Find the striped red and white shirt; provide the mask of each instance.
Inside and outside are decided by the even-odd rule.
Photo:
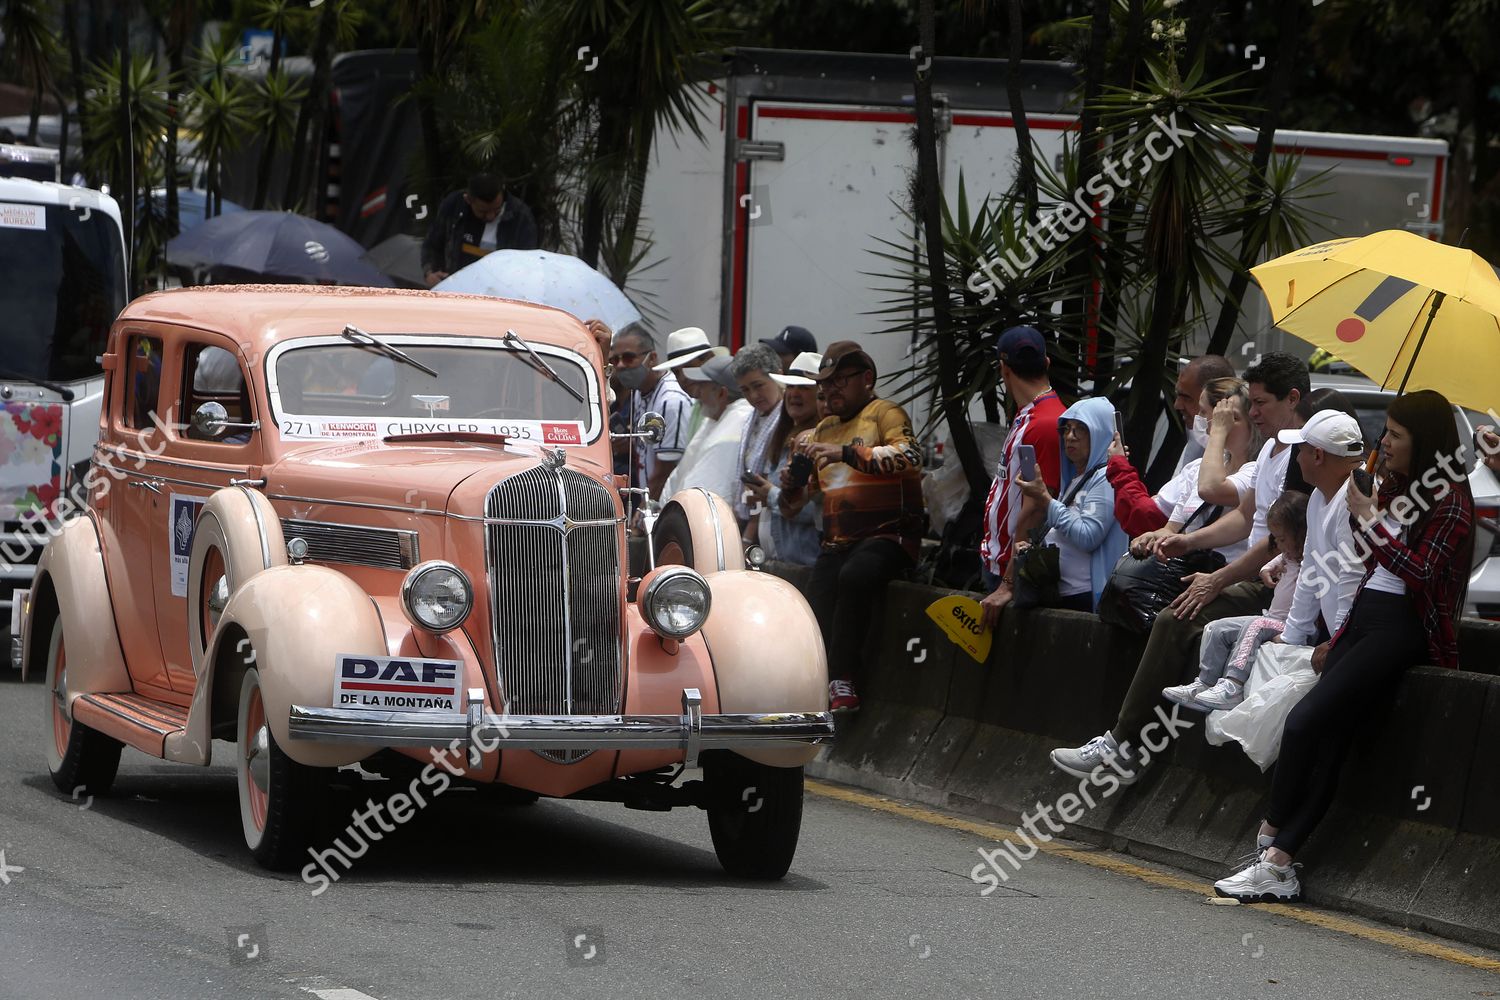
[[[1013,536],[1020,516],[1022,495],[1017,481],[1020,467],[1016,448],[1023,443],[1035,448],[1038,469],[1054,497],[1059,491],[1060,463],[1058,422],[1066,408],[1053,390],[1049,389],[1019,411],[1013,420],[1003,445],[1001,459],[986,501],[983,538],[980,549],[982,564],[992,574],[1003,576],[1011,554]]]

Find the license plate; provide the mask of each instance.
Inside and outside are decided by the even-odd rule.
[[[462,713],[463,665],[461,661],[369,656],[358,654],[338,654],[336,662],[336,676],[333,708],[357,708],[386,711]]]

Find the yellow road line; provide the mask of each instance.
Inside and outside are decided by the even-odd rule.
[[[1266,912],[1416,954],[1484,971],[1500,972],[1500,961],[1398,931],[1369,926],[1342,916],[1297,905],[1277,904]],[[808,779],[805,786],[812,794],[920,822],[972,834],[994,841],[1004,841],[1021,836],[1020,832],[1000,825],[943,814],[930,809],[815,780]],[[1079,850],[1029,838],[1043,852],[1162,887],[1205,896],[1204,883],[1152,870],[1108,854]]]

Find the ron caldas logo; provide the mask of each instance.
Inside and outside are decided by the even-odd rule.
[[[581,425],[575,422],[571,423],[562,423],[542,422],[543,442],[549,444],[582,444],[582,432]]]
[[[338,656],[333,708],[363,708],[396,711],[437,711],[458,713],[463,711],[460,695],[463,679],[463,664],[458,661],[384,657],[343,654]]]

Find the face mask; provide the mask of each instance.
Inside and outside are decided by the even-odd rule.
[[[615,377],[624,388],[629,391],[639,390],[643,386],[648,374],[648,370],[643,364],[627,368],[616,368]]]
[[[1192,426],[1189,431],[1189,436],[1192,441],[1201,448],[1206,446],[1208,439],[1209,420],[1201,414],[1194,417]]]

